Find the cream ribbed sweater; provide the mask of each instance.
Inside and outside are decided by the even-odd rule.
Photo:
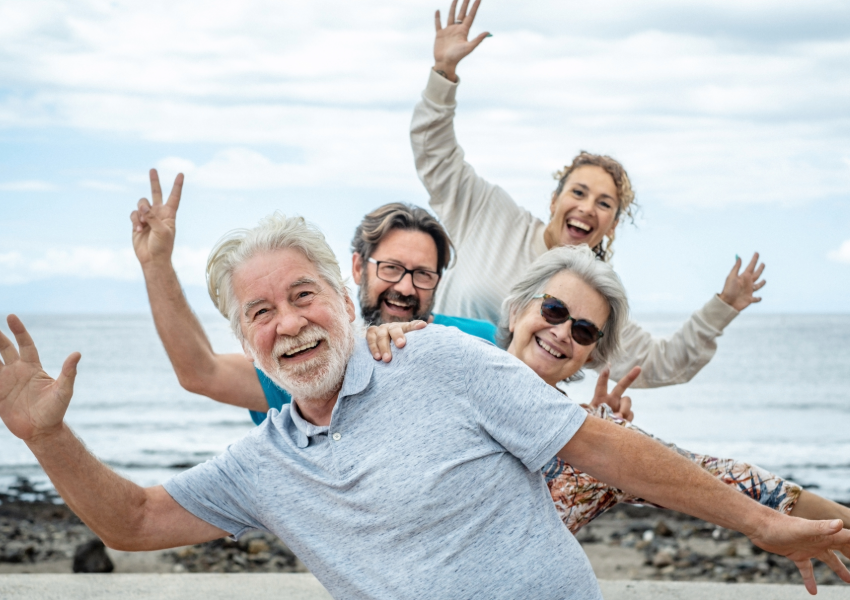
[[[501,304],[518,276],[539,256],[547,250],[543,238],[545,223],[517,205],[503,189],[482,179],[464,159],[464,155],[455,137],[453,126],[457,85],[432,71],[421,102],[416,105],[411,126],[411,140],[418,174],[430,195],[430,205],[439,216],[456,246],[457,254],[456,264],[443,275],[434,312],[455,316],[482,319],[497,323]],[[632,387],[657,387],[689,381],[715,355],[717,338],[739,312],[714,295],[703,307],[692,315],[676,333],[666,338],[655,338],[631,320],[623,329],[621,353],[612,364],[611,375],[616,381],[637,364],[643,368],[642,374]]]

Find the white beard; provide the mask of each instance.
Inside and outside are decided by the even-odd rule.
[[[280,338],[269,355],[260,356],[253,347],[249,347],[256,364],[266,376],[300,402],[323,401],[340,389],[343,381],[348,361],[353,353],[355,341],[355,325],[341,319],[330,333],[319,325],[310,325],[294,337]],[[279,357],[291,350],[319,340],[328,346],[311,360],[294,365],[285,365]]]

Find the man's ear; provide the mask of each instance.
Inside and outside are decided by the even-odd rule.
[[[347,289],[346,288],[344,295],[344,300],[346,311],[349,317],[350,322],[353,322],[356,318],[356,313],[353,301],[352,300]]]
[[[352,254],[352,277],[356,285],[361,285],[362,271],[364,266],[364,262],[361,256],[357,251]]]

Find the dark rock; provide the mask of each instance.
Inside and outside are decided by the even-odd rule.
[[[663,520],[659,520],[655,526],[653,530],[656,536],[665,537],[674,537],[674,532]]]
[[[674,561],[674,557],[670,551],[666,550],[659,550],[654,556],[652,560],[652,565],[657,568],[662,568],[672,566]]]
[[[106,553],[104,543],[99,539],[96,538],[78,546],[75,551],[73,562],[73,573],[107,573],[114,571],[114,566],[110,558]]]
[[[6,543],[0,555],[0,561],[13,563],[32,562],[37,549],[34,544],[30,542],[14,541]]]

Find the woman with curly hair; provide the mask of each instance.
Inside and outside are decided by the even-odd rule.
[[[430,204],[450,234],[457,251],[456,265],[444,274],[434,309],[439,313],[498,322],[500,306],[515,281],[537,257],[553,247],[587,244],[601,260],[608,261],[612,255],[616,228],[621,219],[632,219],[636,206],[630,179],[622,165],[610,157],[583,152],[555,176],[558,182],[550,201],[550,220],[546,224],[521,207],[501,188],[481,178],[467,162],[456,139],[453,126],[458,80],[455,67],[489,35],[486,31],[470,41],[468,35],[480,2],[476,0],[468,10],[469,0],[464,0],[458,13],[453,1],[446,26],[442,27],[439,10],[436,15],[435,63],[421,101],[415,108],[411,128],[411,139],[418,174],[430,194]],[[634,387],[656,387],[687,382],[714,356],[716,339],[741,310],[761,299],[752,295],[766,283],[759,280],[764,267],[755,255],[743,272],[738,258],[722,289],[688,319],[676,333],[665,339],[655,338],[634,322],[624,323],[622,334],[623,353],[611,366],[611,376],[621,378],[637,365],[643,370]]]

